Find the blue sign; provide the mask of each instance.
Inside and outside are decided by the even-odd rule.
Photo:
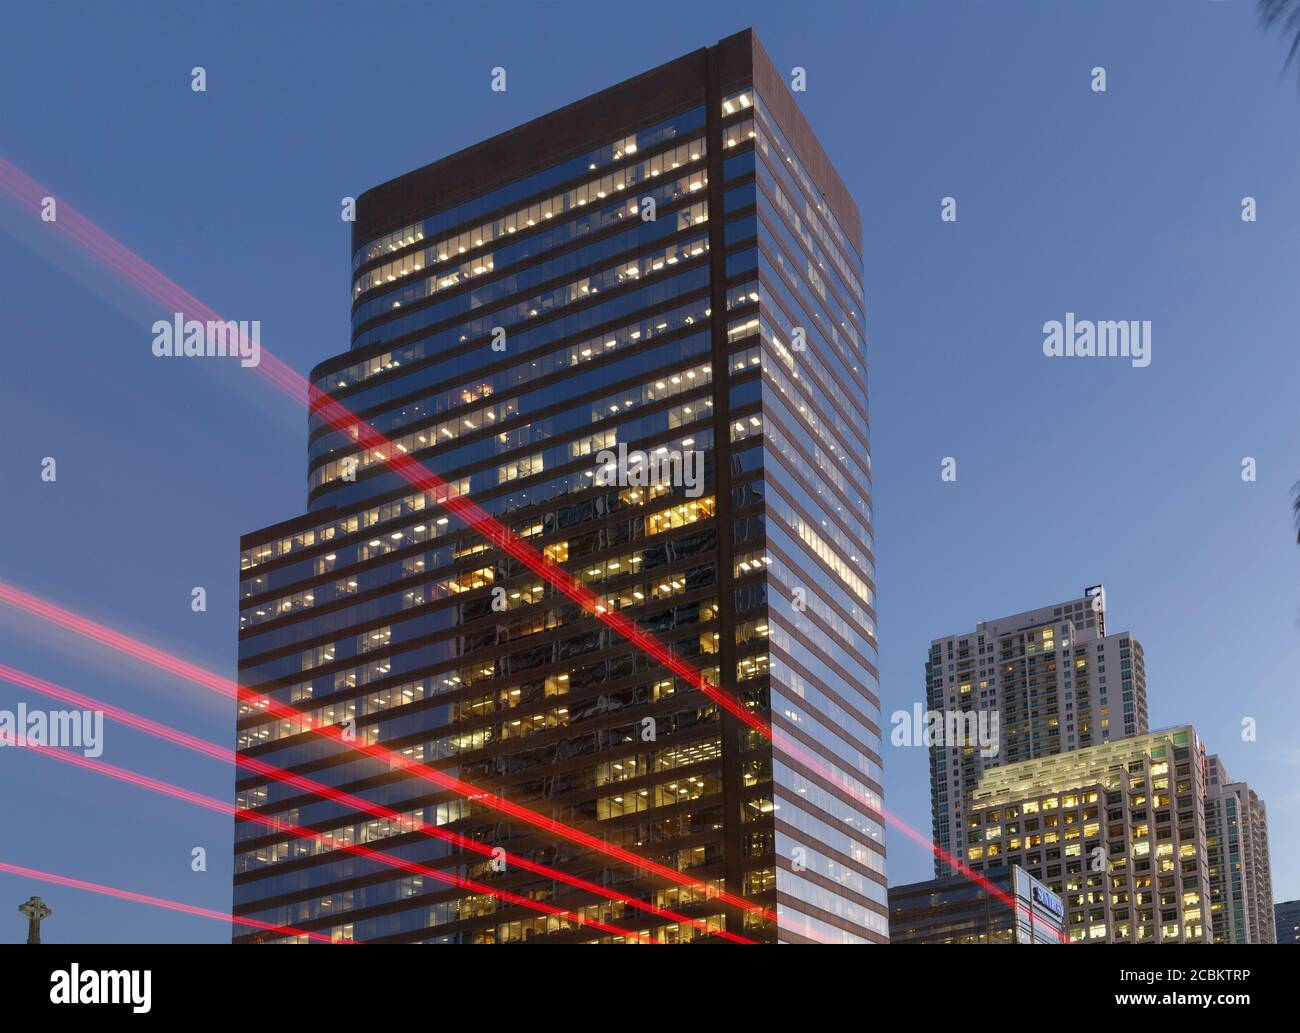
[[[1034,903],[1040,905],[1052,913],[1059,919],[1064,919],[1064,904],[1058,896],[1039,884],[1035,883],[1032,886],[1032,896]]]

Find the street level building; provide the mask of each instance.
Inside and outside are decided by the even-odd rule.
[[[1063,943],[1064,904],[1056,894],[1017,865],[991,867],[985,875],[989,882],[1014,902],[1013,907],[995,893],[962,875],[889,888],[891,943],[974,944]]]

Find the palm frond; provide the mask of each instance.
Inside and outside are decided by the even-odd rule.
[[[1291,42],[1284,68],[1289,69],[1294,63],[1300,69],[1300,0],[1257,0],[1257,13],[1261,27],[1267,31],[1277,28],[1284,34],[1291,37]]]

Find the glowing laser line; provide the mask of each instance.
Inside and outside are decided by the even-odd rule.
[[[444,481],[380,433],[262,347],[258,371],[281,390],[338,429],[356,435],[357,443],[378,453],[390,469],[452,513],[495,546],[501,548],[629,642],[820,777],[852,797],[867,812],[896,827],[1008,906],[1017,907],[1014,899],[885,808],[879,798],[839,771],[821,762],[795,740],[720,687],[621,612],[606,606],[601,598],[465,496],[454,496]],[[212,310],[66,204],[61,206],[59,221],[55,225],[151,297],[194,318],[209,322],[221,318]],[[0,186],[23,205],[36,210],[48,192],[6,160],[0,158]],[[685,885],[704,886],[643,858],[636,862],[612,852],[623,850],[608,844],[590,845],[551,827],[548,831]],[[774,913],[730,892],[711,891],[722,901],[774,921]],[[509,808],[542,817],[487,793],[505,806],[487,805],[530,824],[534,822]],[[625,850],[633,859],[641,856]],[[541,818],[554,827],[553,819]]]
[[[550,904],[378,851],[358,844],[346,843],[326,833],[316,832],[271,816],[238,808],[227,802],[96,759],[41,744],[26,743],[21,748],[107,776],[123,782],[243,820],[251,821],[305,840],[310,840],[328,850],[340,850],[472,892],[490,896],[505,903],[523,907],[566,921],[578,927],[587,926],[637,942],[652,943],[659,942],[618,926],[582,916]]]
[[[719,936],[732,942],[751,944],[758,942],[727,931],[711,929],[706,922],[690,918],[658,905],[621,894],[584,879],[507,852],[496,855],[490,845],[426,823],[383,806],[285,770],[87,695],[0,663],[0,678],[85,710],[102,712],[106,717],[160,739],[229,764],[247,768],[261,775],[396,824],[406,832],[415,832],[489,857],[500,856],[507,864],[673,921],[691,926],[706,934]],[[237,819],[254,812],[236,811]]]
[[[328,943],[352,941],[335,941],[329,936],[218,911],[204,907],[109,886],[1,861],[0,871],[19,876],[132,902],[145,904],[163,909],[259,929],[285,936],[304,936],[319,942]]]
[[[382,443],[394,469],[465,521],[545,577],[590,612],[610,624],[632,642],[696,684],[703,683],[699,673],[620,613],[617,622],[596,595],[466,498],[451,499],[445,482],[414,460],[404,463],[394,460],[394,455],[405,457],[384,438],[264,348],[256,370],[296,400],[320,410],[339,428],[359,428],[363,443]],[[193,317],[207,321],[219,319],[216,313],[96,226],[69,205],[63,204],[54,227],[67,234],[152,298]],[[464,789],[453,789],[504,813],[593,850],[703,893],[774,922],[776,914],[738,895],[709,886],[623,848],[617,847],[466,783],[459,783]],[[46,191],[5,159],[0,159],[0,187],[21,203],[38,207]],[[390,764],[427,773],[434,771],[386,750]],[[743,705],[729,697],[723,705],[744,712]],[[345,743],[348,748],[367,750],[358,743]],[[266,711],[279,705],[267,699]]]
[[[711,899],[718,899],[768,915],[772,913],[749,901],[717,889],[624,848],[613,845],[542,814],[512,802],[382,746],[350,738],[338,726],[313,724],[310,716],[289,705],[265,697],[205,669],[48,602],[0,580],[0,601],[210,690],[246,702],[274,716],[300,722],[303,727],[336,742],[348,750],[363,753],[385,763],[390,769],[399,769],[556,836],[601,853],[694,890]]]

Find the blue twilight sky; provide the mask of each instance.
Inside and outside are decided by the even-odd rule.
[[[1286,44],[1257,30],[1251,0],[700,4],[647,11],[608,3],[9,5],[0,39],[0,153],[225,316],[262,320],[264,344],[301,372],[347,347],[349,243],[338,200],[752,24],[779,67],[805,66],[810,87],[798,100],[863,209],[868,304],[884,713],[923,699],[923,663],[930,638],[1106,584],[1112,629],[1130,629],[1145,645],[1153,727],[1189,722],[1269,803],[1276,898],[1300,898],[1300,704],[1300,554],[1288,516],[1288,491],[1300,475],[1300,358],[1296,338],[1300,95],[1281,70]],[[61,243],[30,214],[0,199],[0,339],[7,373],[0,378],[0,576],[222,672],[234,673],[238,535],[304,510],[305,416],[250,374],[202,363],[164,363],[148,353],[155,307]],[[0,859],[228,910],[230,821],[13,750],[0,750]],[[232,740],[232,708],[222,699],[0,610],[0,659],[220,742]],[[224,925],[0,875],[0,943],[24,935],[13,906],[37,892],[55,907],[47,941],[227,940]],[[1120,360],[1044,358],[1041,325],[1070,311],[1088,319],[1151,319],[1154,362],[1144,370]],[[110,725],[104,758],[227,799],[231,771]],[[925,750],[887,749],[886,804],[923,831],[931,827]],[[928,877],[930,857],[902,836],[890,834],[890,882]],[[4,684],[0,709],[44,702]],[[208,613],[190,612],[191,586],[208,587]],[[488,91],[492,66],[508,68],[508,92]],[[58,458],[57,483],[38,479],[42,456]],[[957,198],[958,222],[939,221],[943,196]],[[1090,69],[1107,68],[1107,93],[1089,90]],[[207,68],[207,93],[190,91],[192,66]],[[957,459],[957,483],[940,482],[943,457]],[[1241,741],[1242,717],[1258,720],[1258,742]],[[1245,195],[1258,199],[1258,222],[1240,220]],[[195,846],[208,849],[208,871],[190,871]],[[1241,480],[1244,456],[1257,460],[1258,480]]]

